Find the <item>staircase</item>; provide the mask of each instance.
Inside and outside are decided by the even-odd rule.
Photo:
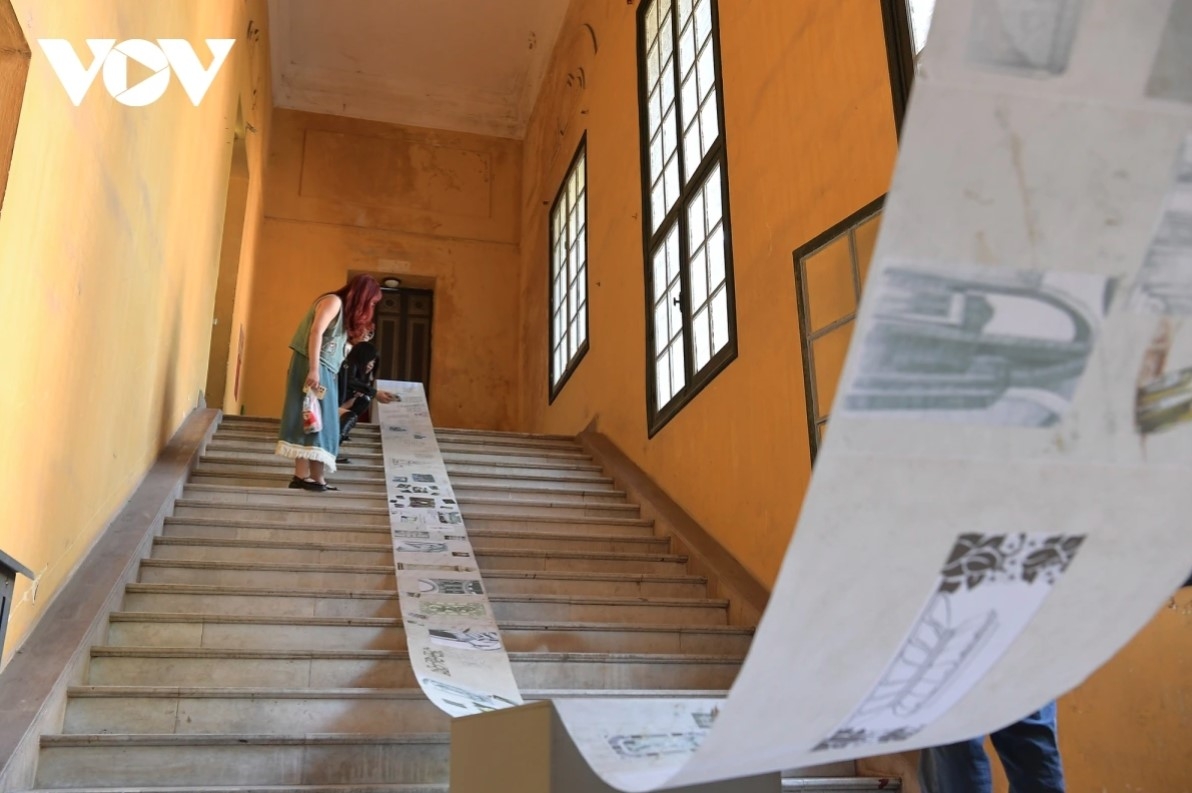
[[[341,492],[317,494],[287,490],[291,465],[272,454],[276,421],[226,416],[118,611],[112,615],[106,644],[92,648],[87,684],[69,690],[62,734],[42,736],[37,789],[65,791],[251,791],[421,793],[447,790],[449,720],[424,698],[411,674],[395,588],[379,433],[375,426],[360,425],[342,452],[353,459],[331,478]],[[518,680],[528,700],[585,696],[722,696],[737,674],[753,630],[728,624],[728,601],[708,598],[706,579],[688,573],[685,557],[676,555],[573,438],[441,429],[437,434]],[[809,791],[898,789],[896,781],[850,778],[784,780],[784,789]]]

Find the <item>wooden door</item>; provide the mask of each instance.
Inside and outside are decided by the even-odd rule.
[[[422,383],[429,397],[433,308],[433,291],[402,289],[385,291],[376,313],[376,343],[381,356],[378,378]]]

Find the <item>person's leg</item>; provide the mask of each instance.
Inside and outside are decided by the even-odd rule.
[[[316,460],[309,460],[309,472],[308,477],[316,482],[320,484],[326,484],[324,463]]]
[[[311,477],[311,465],[309,460],[300,458],[295,460],[295,468],[294,475],[296,478],[305,480]]]
[[[1064,793],[1066,789],[1061,759],[1058,745],[1056,703],[1053,701],[1040,710],[1015,723],[992,734],[992,741],[1005,769],[1012,793]]]
[[[948,745],[923,749],[920,755],[919,774],[922,793],[992,793],[992,779],[989,759],[984,749],[983,739],[977,738]]]

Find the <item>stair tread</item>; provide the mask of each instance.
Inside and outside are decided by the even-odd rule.
[[[361,543],[322,543],[276,540],[244,540],[194,537],[158,537],[154,539],[154,546],[179,546],[218,547],[250,549],[377,552],[381,550],[389,550],[384,545]],[[478,548],[474,550],[478,556],[581,559],[592,558],[631,561],[658,561],[682,563],[687,561],[687,556],[678,554],[582,550],[557,550],[526,548]]]
[[[406,744],[449,744],[450,733],[311,733],[295,735],[260,733],[197,733],[185,734],[163,733],[155,734],[95,733],[53,734],[41,736],[41,746],[169,746],[174,748],[226,745],[347,745],[358,744],[381,745]]]
[[[482,486],[466,484],[461,485],[453,484],[453,488],[458,495],[471,491],[493,491],[534,494],[580,496],[591,496],[627,498],[627,491],[614,489],[588,490],[560,490],[556,488],[506,485],[498,486]],[[234,478],[257,479],[285,483],[289,481],[291,473],[287,471],[274,473],[247,471],[241,472],[215,471],[205,469],[201,464],[193,471],[196,475],[213,478]],[[382,488],[385,482],[384,475],[365,479],[346,480],[354,484],[374,484]]]
[[[465,521],[492,520],[516,520],[526,522],[544,523],[653,526],[651,519],[604,516],[554,515],[529,515],[471,512],[465,516]],[[236,503],[184,497],[175,502],[177,507],[212,509],[266,511],[271,512],[288,511],[288,505],[261,503]],[[332,506],[322,506],[302,501],[302,512],[329,513],[344,517],[358,515],[388,516],[388,507]],[[279,493],[300,495],[303,491],[278,489]],[[344,497],[343,493],[318,494],[320,500],[329,495]],[[385,503],[378,494],[378,501]]]
[[[312,689],[272,687],[193,687],[145,686],[76,686],[68,688],[68,696],[79,698],[171,698],[178,697],[210,699],[215,698],[244,699],[349,699],[374,700],[379,699],[429,701],[425,693],[419,688],[352,688]],[[523,697],[530,700],[577,698],[654,699],[699,698],[723,698],[728,694],[726,690],[690,689],[521,689]]]
[[[271,625],[390,627],[402,626],[400,617],[310,617],[258,615],[237,615],[212,613],[126,612],[111,612],[109,621],[115,623],[193,623]],[[641,632],[665,631],[670,632],[752,635],[754,628],[726,625],[701,625],[654,623],[630,623],[552,620],[499,620],[502,630],[545,630]]]
[[[91,657],[134,657],[201,658],[214,659],[228,657],[299,660],[406,660],[410,657],[407,651],[361,649],[339,650],[305,649],[299,650],[249,649],[97,645],[92,647]],[[656,653],[509,651],[508,656],[515,662],[539,662],[603,663],[622,661],[637,663],[659,663],[722,664],[743,662],[745,655]]]
[[[179,567],[193,569],[206,569],[295,572],[335,572],[385,574],[394,572],[392,565],[358,565],[336,564],[271,563],[232,561],[157,559],[151,557],[141,561],[141,567]],[[488,579],[538,579],[584,581],[602,581],[654,583],[706,583],[707,579],[703,576],[687,574],[666,574],[633,572],[615,573],[590,571],[550,571],[502,569],[484,570],[484,577]]]
[[[447,784],[437,785],[428,782],[428,785],[205,785],[197,787],[161,787],[145,786],[131,787],[127,785],[112,787],[33,788],[28,793],[62,793],[64,788],[73,793],[447,793]]]
[[[240,519],[233,520],[201,517],[171,516],[165,519],[166,525],[224,528],[280,529],[287,530],[310,531],[373,533],[390,538],[392,529],[387,526],[329,524],[309,523],[279,524],[275,522]],[[609,541],[648,544],[670,542],[669,538],[653,535],[630,535],[589,532],[522,532],[511,529],[468,529],[468,536],[474,538],[523,538],[529,540],[576,540]],[[384,546],[388,543],[376,543]]]
[[[372,600],[397,600],[397,593],[373,590],[327,589],[288,589],[186,584],[152,583],[130,583],[126,588],[126,592],[150,594],[215,594],[273,597],[309,597]],[[728,599],[695,598],[584,596],[537,594],[496,594],[488,593],[489,601],[509,602],[564,603],[590,605],[642,605],[724,608],[729,605]]]
[[[232,485],[187,484],[185,489],[200,493],[239,493],[249,495],[258,495],[265,493],[313,497],[324,499],[357,499],[374,497],[382,503],[386,500],[383,493],[353,492],[340,491],[314,494],[303,491],[291,491],[287,488]],[[641,508],[637,504],[609,502],[599,503],[580,503],[543,500],[483,498],[461,496],[457,494],[455,498],[461,504],[520,506],[536,508],[571,508],[580,507],[591,509],[618,511],[635,511]]]

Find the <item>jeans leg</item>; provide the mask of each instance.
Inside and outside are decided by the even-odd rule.
[[[992,734],[991,739],[1005,769],[1010,785],[1011,793],[1065,793],[1065,783],[1057,736],[1057,709],[1054,700],[1043,708],[1018,722]]]
[[[982,737],[945,746],[927,748],[921,751],[919,770],[920,783],[923,793],[992,793],[992,780],[989,759],[984,749]]]

